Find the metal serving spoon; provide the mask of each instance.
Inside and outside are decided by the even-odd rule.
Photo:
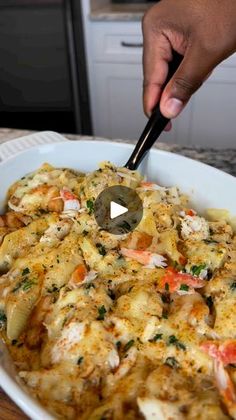
[[[134,149],[129,159],[125,165],[127,169],[133,170],[137,169],[140,164],[146,155],[165,128],[169,121],[169,119],[163,116],[160,110],[159,104],[154,108],[154,109],[152,114],[145,128]],[[183,58],[183,57],[174,51],[173,52],[173,58],[169,65],[169,70],[167,79],[164,86],[169,82],[179,66]]]

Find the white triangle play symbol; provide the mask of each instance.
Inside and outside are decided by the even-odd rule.
[[[125,207],[113,201],[111,201],[110,204],[110,218],[113,219],[119,216],[128,212],[128,208]]]

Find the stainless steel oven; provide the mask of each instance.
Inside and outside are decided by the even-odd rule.
[[[82,20],[79,0],[0,0],[0,122],[1,126],[38,129],[52,129],[65,132],[75,132],[85,134],[91,134],[91,125],[83,37]]]

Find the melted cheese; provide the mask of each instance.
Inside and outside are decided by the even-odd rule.
[[[140,174],[104,162],[97,171],[85,175],[66,169],[54,168],[47,164],[10,187],[8,194],[8,202],[13,211],[27,218],[27,227],[10,229],[4,226],[0,233],[0,330],[16,365],[20,376],[28,388],[57,418],[87,420],[114,419],[118,420],[139,418],[164,420],[173,419],[228,419],[224,402],[215,386],[213,359],[200,348],[205,340],[223,340],[235,338],[236,319],[235,312],[236,241],[230,225],[223,220],[209,221],[186,208],[186,199],[176,187],[168,188],[143,181]],[[133,233],[116,236],[98,229],[91,205],[103,189],[113,185],[123,185],[136,189],[144,205],[143,219]],[[163,284],[163,277],[170,266],[179,283],[178,293],[170,293],[168,283]],[[196,289],[187,286],[200,281],[197,277],[207,279],[201,283],[204,287]],[[150,257],[157,256],[164,263],[158,268]],[[187,274],[188,284],[181,280]],[[136,255],[143,251],[142,259]]]

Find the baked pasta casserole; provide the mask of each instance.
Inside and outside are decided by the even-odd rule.
[[[83,174],[70,169],[55,168],[47,164],[13,184],[8,191],[6,213],[0,217],[0,335],[8,348],[22,382],[30,391],[56,418],[85,420],[156,419],[222,420],[236,417],[236,239],[231,226],[222,216],[221,212],[211,211],[209,217],[202,217],[188,205],[188,199],[175,187],[166,188],[144,180],[138,172],[116,167],[107,161],[92,173]],[[136,190],[143,203],[143,218],[135,230],[119,235],[113,235],[99,228],[94,217],[94,200],[106,188],[114,185],[126,186]]]

